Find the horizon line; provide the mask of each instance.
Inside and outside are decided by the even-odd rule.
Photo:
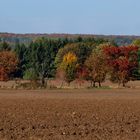
[[[61,32],[63,33],[56,33],[58,32],[54,33],[55,32],[49,33],[44,33],[46,32],[43,33],[39,32],[41,33],[37,32],[29,32],[25,33],[19,32],[0,32],[0,34],[7,34],[22,35],[32,35],[30,34],[35,35],[79,35],[80,36],[81,35],[92,36],[96,35],[94,36],[129,36],[140,37],[140,35],[128,34],[103,34],[89,33],[67,33]]]

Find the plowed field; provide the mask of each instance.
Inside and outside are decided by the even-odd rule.
[[[44,90],[28,91],[20,90],[1,90],[0,93],[0,139],[9,140],[61,140],[140,140],[140,90],[136,89],[117,89],[95,90],[86,90],[81,90]]]

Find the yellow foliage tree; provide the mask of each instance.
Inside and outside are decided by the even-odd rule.
[[[61,69],[64,73],[64,79],[69,85],[74,79],[75,81],[76,75],[76,68],[77,58],[75,54],[71,52],[68,52],[68,53],[64,55],[63,60],[60,66]]]
[[[63,63],[66,64],[71,64],[76,62],[77,60],[77,58],[75,54],[71,52],[69,52],[65,55],[64,55],[63,59]]]

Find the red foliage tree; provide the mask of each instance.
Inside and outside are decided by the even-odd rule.
[[[138,67],[138,57],[137,55],[138,47],[134,46],[124,46],[120,47],[108,47],[104,48],[104,52],[106,56],[107,63],[110,68],[111,78],[112,81],[120,83],[118,84],[120,85],[121,83],[124,87],[125,85],[125,83],[129,81],[131,79],[133,71]]]
[[[18,60],[16,56],[13,52],[9,51],[1,51],[0,54],[0,81],[7,81],[9,79],[9,75],[16,70],[16,67],[18,63]]]

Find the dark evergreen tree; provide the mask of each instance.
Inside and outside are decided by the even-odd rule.
[[[14,50],[16,54],[19,61],[18,68],[15,74],[15,77],[22,78],[23,78],[24,72],[26,69],[26,65],[27,61],[26,63],[26,57],[27,49],[25,45],[24,44],[20,44],[17,42],[15,46],[15,49]]]
[[[0,42],[0,51],[10,51],[11,49],[10,45],[6,42],[4,40],[1,44]]]

